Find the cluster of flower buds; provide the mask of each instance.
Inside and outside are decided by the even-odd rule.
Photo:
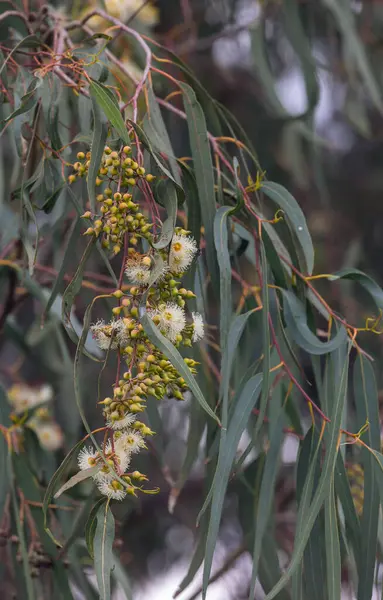
[[[107,249],[112,249],[114,254],[118,254],[123,246],[125,233],[129,233],[130,237],[129,242],[131,246],[137,246],[140,237],[150,242],[152,238],[151,225],[145,216],[139,211],[139,207],[132,199],[131,191],[140,179],[145,179],[150,184],[156,177],[146,173],[144,168],[138,165],[136,161],[130,157],[132,150],[130,146],[124,146],[120,152],[113,151],[106,145],[102,158],[100,167],[96,181],[96,186],[100,187],[100,192],[97,196],[97,200],[100,206],[99,214],[94,215],[88,210],[82,217],[92,220],[92,225],[86,230],[85,235],[94,235],[101,238],[102,246]],[[70,183],[74,183],[78,177],[87,177],[91,160],[91,153],[78,152],[77,156],[78,161],[73,164],[74,173],[70,175],[68,179]]]
[[[160,249],[155,248],[152,226],[137,203],[133,202],[130,188],[136,185],[138,178],[146,178],[147,183],[155,179],[131,158],[131,148],[126,146],[120,152],[112,151],[106,146],[96,184],[104,186],[97,199],[100,204],[100,215],[94,218],[89,211],[82,216],[93,221],[86,234],[102,236],[102,245],[118,253],[126,243],[125,251],[126,261],[124,265],[126,284],[113,293],[118,305],[113,307],[110,322],[99,320],[91,326],[92,335],[102,350],[118,352],[123,368],[110,396],[101,400],[107,433],[101,453],[94,447],[83,448],[77,458],[80,470],[90,469],[89,476],[93,477],[101,493],[119,501],[138,490],[147,491],[139,485],[147,478],[137,471],[129,472],[132,455],[145,447],[145,437],[155,434],[147,425],[136,418],[145,411],[148,396],[161,400],[165,395],[182,401],[188,384],[173,365],[148,337],[140,321],[141,311],[145,311],[162,334],[175,346],[190,346],[204,337],[204,323],[201,314],[187,311],[187,301],[196,295],[182,286],[182,277],[191,265],[198,251],[196,243],[187,230],[177,227],[168,246]],[[70,176],[70,181],[86,174],[90,163],[90,154],[78,153],[74,167],[76,174]],[[185,364],[194,375],[198,363],[190,358],[184,358]]]

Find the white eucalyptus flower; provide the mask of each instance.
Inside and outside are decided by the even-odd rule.
[[[108,420],[106,424],[110,428],[114,430],[120,430],[124,429],[128,427],[135,421],[136,417],[136,415],[132,413],[128,412],[127,411],[121,418],[117,420],[113,419],[114,420]]]
[[[114,479],[110,480],[103,478],[98,483],[98,488],[101,493],[111,499],[119,500],[120,501],[124,499],[126,495],[125,489],[120,482]]]
[[[140,433],[132,430],[129,430],[116,440],[115,444],[115,448],[117,453],[123,453],[125,452],[130,454],[139,452],[141,448],[146,448],[146,445],[142,436]]]
[[[193,312],[192,314],[193,324],[194,329],[193,330],[192,342],[196,342],[198,341],[204,337],[204,323],[202,315],[199,313]]]
[[[149,316],[155,321],[161,331],[170,341],[175,342],[177,337],[185,327],[186,323],[185,311],[181,307],[174,303],[167,303],[163,306],[155,310],[148,311]]]
[[[113,465],[107,465],[104,463],[100,470],[94,475],[94,479],[98,481],[104,480],[111,481],[115,476],[115,471],[119,474],[124,474],[128,467],[129,467],[131,455],[121,447],[117,447],[115,444],[115,450],[113,458],[108,459],[113,462]]]
[[[46,422],[37,422],[33,428],[39,440],[41,446],[45,449],[49,451],[53,451],[57,450],[62,447],[64,440],[64,436],[62,431],[60,427],[56,422],[52,421]]]
[[[117,349],[119,345],[127,345],[128,339],[125,326],[122,319],[115,320],[113,320],[107,325],[103,320],[99,320],[90,327],[92,334],[100,348],[104,350],[113,349]]]
[[[145,265],[135,264],[129,264],[129,260],[126,266],[125,273],[130,281],[135,284],[142,286],[148,284],[150,277],[151,273],[151,269]]]
[[[96,465],[96,461],[98,457],[98,452],[91,446],[85,447],[79,452],[77,459],[78,465],[81,470],[85,470],[95,466]]]
[[[21,413],[27,410],[31,409],[40,404],[46,403],[52,400],[53,396],[53,390],[51,386],[47,384],[35,388],[25,384],[14,384],[8,391],[8,397],[16,413]]]
[[[197,250],[197,244],[193,237],[177,234],[173,236],[170,248],[169,259],[169,268],[172,273],[182,273],[187,269],[192,262]]]

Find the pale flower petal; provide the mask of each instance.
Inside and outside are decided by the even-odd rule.
[[[202,315],[199,313],[194,312],[192,313],[193,323],[193,327],[194,327],[192,339],[193,343],[198,341],[204,337],[204,323]]]

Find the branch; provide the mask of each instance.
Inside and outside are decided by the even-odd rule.
[[[138,83],[134,94],[132,98],[123,108],[124,108],[131,103],[133,104],[133,121],[136,122],[138,113],[137,104],[138,98],[146,81],[150,71],[152,55],[151,51],[147,43],[143,39],[139,33],[127,26],[119,20],[113,17],[104,11],[99,9],[95,9],[89,13],[80,21],[76,21],[71,23],[66,27],[67,31],[77,28],[82,28],[88,20],[94,16],[99,16],[104,19],[113,23],[116,27],[134,37],[144,51],[146,56],[146,62],[142,78]]]

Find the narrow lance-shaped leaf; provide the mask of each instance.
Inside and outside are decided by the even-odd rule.
[[[326,574],[324,551],[324,527],[323,514],[319,513],[310,534],[303,558],[292,577],[292,593],[294,600],[304,600],[305,596],[304,591],[308,589],[313,596],[312,600],[326,600],[326,595],[323,585]],[[319,435],[313,426],[307,433],[300,448],[297,469],[297,479],[296,484],[298,505],[297,526],[295,534],[296,540],[300,534],[300,531],[304,523],[304,514],[308,510],[313,494],[317,486],[320,474],[320,455],[319,451],[321,446]]]
[[[147,88],[148,106],[148,111],[145,117],[143,127],[144,130],[152,141],[153,145],[161,152],[165,154],[168,160],[172,174],[176,182],[181,186],[181,180],[177,163],[170,140],[161,112],[160,108],[154,94],[152,86],[148,84]]]
[[[214,419],[219,423],[219,420],[206,401],[195,379],[186,365],[182,357],[173,344],[166,339],[155,325],[152,320],[147,314],[143,306],[141,305],[140,320],[147,335],[151,342],[155,344],[158,349],[163,352],[180,374],[185,380],[191,391],[204,410]]]
[[[53,285],[51,292],[44,311],[44,316],[48,314],[60,290],[60,287],[64,281],[64,277],[67,272],[72,256],[72,251],[80,235],[80,220],[74,220],[69,233],[68,238],[67,244],[64,251],[61,265],[56,278]]]
[[[249,595],[249,600],[254,599],[256,581],[258,574],[258,568],[263,546],[263,539],[266,531],[269,518],[273,505],[273,498],[276,478],[278,473],[281,446],[284,437],[283,430],[285,419],[284,407],[280,407],[278,417],[272,421],[270,432],[270,444],[267,452],[260,489],[257,509],[256,526],[253,551],[252,572]],[[272,402],[278,402],[279,398],[273,397]]]
[[[79,483],[97,474],[97,472],[101,470],[103,464],[98,464],[88,469],[82,470],[77,473],[73,476],[64,484],[60,488],[54,495],[56,499],[60,497],[64,492],[73,487]]]
[[[260,432],[266,412],[267,403],[269,395],[270,367],[271,363],[270,350],[270,327],[269,322],[271,318],[270,307],[269,289],[268,284],[268,266],[265,248],[262,241],[260,244],[260,249],[262,276],[262,340],[263,362],[263,369],[262,367],[263,377],[262,392],[260,402],[259,413],[254,431],[253,438],[256,442],[259,431]]]
[[[222,400],[222,428],[220,434],[219,456],[225,452],[228,422],[229,389],[234,360],[240,339],[248,321],[248,320],[255,310],[251,310],[246,313],[236,316],[232,321],[229,332],[226,350],[222,358],[222,365],[221,370],[223,374],[220,387],[220,397]],[[197,524],[207,508],[212,498],[214,490],[214,484],[215,480],[218,475],[216,473],[212,484],[199,514],[197,520]],[[236,410],[236,398],[233,404]],[[242,394],[242,389],[240,389],[238,395]]]
[[[110,579],[113,566],[113,556],[112,549],[115,533],[115,524],[113,515],[110,508],[109,501],[99,507],[97,514],[97,522],[95,531],[93,544],[94,558],[94,566],[101,600],[110,600],[111,596],[111,583]]]
[[[90,92],[93,97],[118,133],[124,143],[129,144],[130,140],[126,126],[126,125],[120,111],[117,100],[115,96],[110,89],[109,89],[101,83],[95,80],[91,80],[90,85]]]
[[[16,491],[14,483],[12,483],[11,492],[11,496],[13,512],[13,517],[15,521],[19,545],[23,568],[23,573],[26,586],[27,596],[27,600],[35,600],[36,596],[32,578],[31,575],[31,570],[23,524],[20,518],[19,506],[18,505]]]
[[[364,487],[363,510],[361,521],[361,529],[363,533],[361,541],[358,592],[358,600],[368,600],[372,597],[376,559],[379,513],[379,489],[376,477],[374,456],[363,446],[362,451],[362,459],[364,471]],[[362,428],[368,421],[369,427],[363,437],[366,443],[372,450],[379,451],[381,446],[378,405],[379,407],[378,396],[372,364],[364,356],[359,354],[356,360],[354,368],[354,390],[357,415],[357,427]]]
[[[357,269],[351,268],[347,268],[327,276],[330,281],[341,280],[349,280],[354,281],[360,284],[372,298],[378,308],[383,311],[383,291],[381,287],[370,277]]]
[[[51,479],[49,483],[44,496],[42,509],[44,517],[44,528],[48,534],[57,545],[61,546],[61,543],[56,540],[53,535],[48,526],[47,521],[49,505],[56,491],[60,481],[62,480],[68,471],[72,461],[73,456],[79,451],[84,441],[80,440],[70,451],[66,456],[57,470]]]
[[[163,159],[160,156],[153,148],[151,142],[143,129],[136,123],[130,120],[129,119],[129,123],[136,133],[141,143],[151,156],[153,158],[156,165],[163,174],[171,180],[174,184],[176,188],[179,202],[184,202],[184,193],[182,188],[164,163]]]
[[[213,244],[214,234],[214,221],[216,210],[213,166],[207,130],[205,117],[201,107],[197,100],[194,92],[187,84],[181,83],[180,87],[183,93],[183,97],[189,133],[191,151],[192,155],[201,209],[202,220],[205,230],[206,250],[206,254],[209,271],[213,284],[214,288],[218,294],[219,277],[217,272],[216,255],[215,249]]]
[[[225,443],[220,445],[217,467],[212,486],[211,510],[206,543],[204,568],[203,575],[203,588],[202,595],[205,600],[211,570],[214,552],[216,546],[226,489],[240,438],[245,428],[252,410],[256,404],[261,390],[262,376],[263,375],[259,374],[249,379],[235,405],[235,409],[225,439]]]
[[[232,308],[231,281],[231,267],[230,256],[228,246],[228,233],[227,229],[228,225],[227,218],[232,211],[232,207],[222,206],[217,211],[214,220],[214,240],[220,273],[220,342],[222,355],[225,352],[231,316]]]
[[[303,212],[294,198],[283,186],[273,182],[267,181],[262,184],[261,191],[265,194],[283,211],[284,215],[297,240],[303,266],[309,276],[312,274],[314,263],[314,250],[311,238]]]
[[[90,204],[92,212],[96,212],[96,181],[100,167],[103,154],[107,138],[108,128],[104,113],[99,109],[99,105],[94,97],[92,97],[93,123],[93,135],[91,147],[91,156],[90,163],[87,175],[87,186]]]
[[[89,513],[87,521],[85,527],[85,539],[88,551],[91,558],[94,559],[94,550],[93,552],[94,539],[97,523],[97,515],[99,510],[101,506],[107,502],[107,498],[103,497],[98,500]]]
[[[340,546],[338,525],[337,518],[337,513],[335,501],[335,493],[334,482],[332,478],[328,496],[325,501],[324,509],[325,519],[325,531],[326,563],[328,600],[338,600],[341,596],[341,565]]]
[[[347,357],[342,368],[340,377],[337,383],[337,392],[334,398],[332,409],[329,417],[331,420],[326,426],[328,429],[326,449],[326,454],[321,474],[315,494],[309,509],[304,511],[302,517],[304,519],[300,534],[296,539],[294,549],[290,563],[281,579],[271,592],[267,595],[265,600],[271,600],[276,597],[279,591],[284,587],[299,565],[311,531],[320,510],[329,491],[337,457],[338,451],[339,432],[342,420],[343,409],[347,391],[348,361],[348,353]]]
[[[294,340],[299,346],[308,352],[315,355],[322,355],[335,350],[344,343],[347,338],[347,333],[344,327],[340,326],[335,336],[329,342],[320,342],[308,326],[306,314],[300,301],[293,292],[282,290],[284,302],[284,312],[287,326],[288,326]]]
[[[160,204],[162,204],[166,209],[167,213],[167,217],[162,226],[160,236],[157,241],[152,243],[152,246],[158,250],[165,248],[169,245],[172,239],[177,217],[177,195],[176,190],[171,180],[167,180],[163,181],[159,181],[155,189],[155,194]]]

